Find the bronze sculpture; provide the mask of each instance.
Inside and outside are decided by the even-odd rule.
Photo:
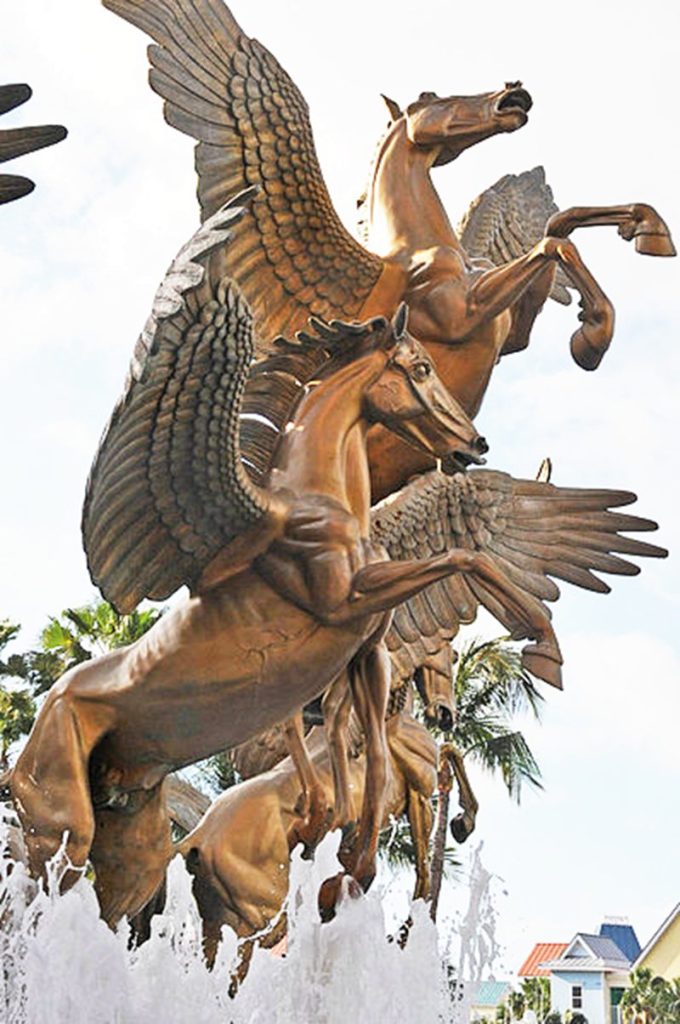
[[[542,604],[513,585],[485,554],[458,549],[422,561],[382,562],[368,542],[369,498],[366,435],[370,421],[384,421],[437,456],[477,462],[486,445],[440,383],[425,352],[406,332],[404,309],[391,327],[381,317],[360,325],[316,325],[320,334],[301,338],[301,346],[331,354],[302,398],[277,455],[267,489],[251,484],[238,459],[238,401],[251,359],[250,316],[228,281],[217,288],[201,271],[200,254],[244,214],[234,203],[206,224],[173,266],[135,354],[126,391],[115,411],[92,471],[83,521],[91,568],[104,593],[119,605],[182,574],[193,596],[129,648],[77,667],[52,689],[11,777],[12,794],[23,823],[32,870],[39,875],[69,830],[66,853],[76,868],[92,857],[105,918],[135,912],[155,890],[170,840],[160,783],[172,769],[229,746],[284,718],[327,687],[346,666],[367,744],[367,786],[359,834],[351,855],[351,872],[364,887],[372,880],[384,781],[384,708],[388,687],[383,636],[388,609],[438,579],[456,572],[475,573],[530,635],[551,654],[557,648]],[[138,849],[139,861],[120,874],[125,850]]]
[[[565,235],[579,225],[616,224],[624,238],[635,238],[638,251],[659,255],[675,254],[666,226],[653,209],[643,205],[579,208],[560,214],[540,176],[528,175],[489,190],[477,200],[459,240],[432,184],[430,169],[453,160],[468,147],[499,133],[516,131],[526,123],[532,99],[519,82],[480,96],[441,98],[425,92],[404,111],[388,100],[392,120],[375,160],[366,201],[369,253],[345,230],[334,210],[319,168],[304,97],[272,55],[257,41],[246,36],[221,0],[103,0],[104,6],[146,31],[158,43],[149,48],[151,87],[165,99],[164,116],[171,125],[195,138],[199,201],[204,219],[241,189],[256,185],[260,189],[231,246],[214,251],[208,273],[218,279],[226,272],[238,283],[253,311],[260,355],[270,351],[274,338],[304,329],[309,315],[363,319],[376,314],[392,316],[400,301],[408,301],[412,333],[427,347],[445,384],[470,416],[476,416],[498,357],[527,347],[532,326],[551,289],[557,265],[581,295],[583,324],[572,337],[572,352],[579,365],[592,370],[601,359],[613,332],[613,308]],[[243,453],[256,480],[266,472],[288,409],[278,409],[279,383],[263,372],[247,386],[243,411],[269,420],[243,424]],[[412,476],[434,464],[376,428],[371,437],[370,458],[374,501],[394,491]]]
[[[170,846],[161,783],[168,770],[241,740],[289,716],[346,670],[367,736],[367,778],[358,841],[346,844],[342,862],[365,888],[372,878],[385,781],[386,612],[419,588],[453,574],[453,582],[396,614],[395,627],[406,645],[435,646],[482,602],[517,636],[539,641],[524,653],[528,667],[557,684],[561,658],[542,599],[556,596],[552,574],[603,590],[590,570],[632,571],[610,553],[661,554],[660,550],[613,535],[654,525],[607,511],[633,497],[616,492],[585,492],[574,507],[569,495],[518,489],[501,474],[452,478],[451,498],[437,473],[411,484],[401,518],[426,516],[434,535],[406,545],[403,535],[378,537],[393,558],[404,546],[425,561],[377,562],[369,533],[370,471],[373,498],[389,494],[441,457],[450,473],[462,469],[485,448],[466,416],[477,413],[497,356],[523,347],[559,264],[583,295],[585,322],[572,341],[576,360],[593,369],[611,339],[612,309],[564,235],[577,224],[612,221],[653,254],[672,254],[666,228],[649,207],[619,207],[557,214],[550,230],[495,270],[467,259],[429,182],[429,169],[496,131],[517,129],[525,122],[531,98],[517,83],[489,96],[443,100],[426,93],[402,115],[396,108],[370,205],[400,214],[388,230],[406,236],[403,250],[372,255],[350,238],[334,214],[318,170],[302,97],[265,49],[242,34],[226,8],[215,0],[107,0],[107,6],[145,28],[163,44],[152,49],[152,84],[168,98],[167,119],[200,139],[197,156],[204,226],[172,266],[135,354],[130,379],[93,466],[82,523],[91,576],[121,611],[145,597],[163,598],[188,582],[193,597],[142,644],[64,679],[53,692],[12,778],[13,792],[26,828],[33,870],[39,874],[68,827],[68,852],[77,867],[91,855],[105,918],[139,910],[157,884]],[[505,500],[554,512],[575,541],[566,558],[552,559],[545,538],[515,522],[505,540],[494,529],[506,516]],[[390,339],[387,322],[406,295],[412,307],[412,322],[462,409],[441,391],[428,356],[407,336],[399,313]],[[351,817],[342,780],[344,751],[331,745],[340,822]],[[281,650],[316,630],[308,663],[283,664]],[[380,424],[422,442],[412,458],[388,442]],[[372,393],[354,438],[344,417],[364,398],[359,382]],[[302,333],[310,314],[366,320],[363,324],[313,322],[316,334]],[[237,288],[251,304],[260,360],[251,367],[250,322]],[[450,529],[441,507],[458,501],[462,530]],[[474,135],[460,138],[461,111],[475,119]],[[369,375],[392,356],[389,382]],[[517,533],[531,532],[539,547],[525,550]],[[308,808],[309,834],[314,837],[319,809]],[[328,908],[340,883],[336,878],[323,894]],[[390,175],[401,181],[398,205],[389,188]],[[582,520],[598,535],[592,549]]]

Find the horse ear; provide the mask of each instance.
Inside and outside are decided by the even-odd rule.
[[[392,320],[392,329],[395,340],[398,341],[402,339],[406,330],[408,318],[408,307],[405,302],[401,302]]]
[[[387,107],[393,122],[397,120],[402,116],[402,112],[397,102],[382,94],[381,96]]]

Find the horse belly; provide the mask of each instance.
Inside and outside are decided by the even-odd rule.
[[[320,694],[343,668],[365,640],[360,624],[337,627],[322,627],[314,617],[281,598],[252,570],[228,582],[223,589],[193,598],[169,614],[127,654],[115,701],[118,724],[108,746],[127,762],[153,760],[173,767],[191,762],[244,741],[297,711],[302,705]]]

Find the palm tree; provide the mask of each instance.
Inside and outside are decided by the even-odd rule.
[[[31,729],[35,717],[36,707],[29,689],[16,685],[15,679],[24,678],[24,663],[22,655],[13,654],[5,660],[0,659],[0,678],[8,680],[7,684],[0,686],[0,770],[5,771],[8,767],[8,755],[10,746]],[[3,620],[0,624],[0,652],[4,651],[5,647],[17,637],[20,626]]]
[[[446,738],[453,741],[463,756],[477,762],[493,774],[500,774],[510,796],[519,802],[523,786],[528,784],[541,788],[539,767],[522,733],[511,726],[514,715],[527,710],[539,717],[542,698],[521,663],[521,654],[505,637],[487,641],[473,640],[463,648],[454,670],[454,688],[458,718],[452,732]],[[444,766],[439,776],[438,806],[431,859],[432,887],[431,915],[435,921],[442,880],[452,778]]]

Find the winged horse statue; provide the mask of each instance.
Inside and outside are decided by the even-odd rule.
[[[197,139],[195,155],[201,216],[205,219],[246,186],[259,188],[250,213],[240,223],[234,245],[214,251],[209,272],[217,281],[227,272],[241,289],[253,312],[259,355],[269,351],[275,338],[305,328],[308,317],[362,319],[378,314],[391,317],[402,299],[409,303],[411,332],[426,346],[444,383],[470,416],[476,416],[498,357],[527,348],[534,320],[553,287],[557,267],[562,273],[558,298],[567,282],[581,294],[581,324],[572,338],[572,352],[579,365],[591,370],[598,365],[612,337],[614,310],[567,236],[575,227],[611,223],[644,254],[674,255],[666,225],[649,205],[575,208],[559,214],[540,172],[502,181],[475,202],[458,237],[431,181],[431,168],[449,163],[468,148],[499,133],[514,132],[526,124],[533,99],[518,81],[484,95],[439,97],[427,91],[403,110],[388,99],[391,121],[374,161],[365,202],[367,250],[345,229],[333,207],[317,160],[306,102],[293,81],[267,49],[244,33],[222,0],[103,0],[104,6],[147,32],[157,43],[149,47],[150,85],[163,98],[167,123]],[[243,414],[256,414],[242,429],[243,454],[253,473],[265,473],[287,413],[279,382],[261,373],[247,388]],[[369,448],[374,501],[386,495],[434,463],[377,427]]]

